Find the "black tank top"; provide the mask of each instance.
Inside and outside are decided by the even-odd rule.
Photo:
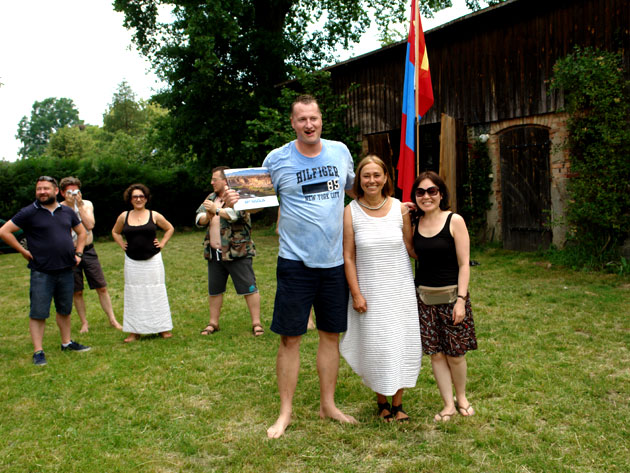
[[[127,242],[127,248],[126,253],[131,259],[138,260],[146,260],[160,252],[160,248],[155,247],[153,242],[156,237],[156,232],[157,226],[154,222],[152,216],[152,211],[149,209],[149,219],[146,224],[138,226],[133,226],[128,224],[128,220],[129,212],[127,212],[122,232]]]
[[[450,223],[453,213],[449,213],[443,228],[437,235],[427,238],[419,234],[417,226],[413,236],[413,242],[415,251],[418,258],[416,268],[415,282],[416,286],[420,285],[432,287],[440,287],[458,284],[458,275],[459,269],[454,240],[450,232]]]

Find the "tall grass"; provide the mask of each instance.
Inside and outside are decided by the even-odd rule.
[[[198,334],[208,320],[206,266],[202,256],[202,233],[176,233],[164,252],[168,291],[175,325],[172,340],[149,337],[128,345],[122,343],[123,335],[109,327],[93,291],[86,292],[90,333],[79,336],[79,318],[73,313],[73,338],[94,348],[88,353],[61,353],[54,317],[49,320],[44,342],[49,365],[40,368],[31,364],[32,347],[28,333],[28,272],[20,255],[0,255],[0,369],[3,375],[0,387],[0,471],[7,472],[432,472],[625,472],[630,470],[630,364],[629,281],[610,274],[578,273],[549,266],[532,255],[489,249],[472,254],[482,264],[472,268],[471,291],[480,349],[469,354],[469,396],[477,412],[473,418],[456,417],[449,424],[437,425],[431,419],[442,408],[428,359],[424,360],[417,387],[405,394],[405,408],[413,420],[405,425],[379,423],[374,396],[342,360],[336,397],[338,405],[361,421],[356,427],[318,419],[319,390],[315,362],[317,334],[310,331],[302,341],[300,378],[294,403],[294,422],[281,440],[266,440],[266,428],[275,420],[279,407],[274,366],[279,337],[269,331],[275,286],[276,237],[255,229],[258,252],[254,265],[262,298],[263,320],[267,333],[254,339],[245,302],[230,285],[224,300],[220,332],[207,338]],[[123,254],[113,242],[101,241],[96,246],[107,276],[116,314],[123,317]]]

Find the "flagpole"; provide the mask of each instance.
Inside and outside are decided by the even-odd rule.
[[[419,120],[418,116],[419,106],[419,82],[420,64],[419,60],[420,56],[419,45],[420,24],[419,11],[417,0],[413,0],[414,10],[413,14],[414,18],[413,24],[414,32],[414,46],[416,62],[414,72],[414,89],[415,111],[416,139],[416,159],[415,174],[414,178],[418,175],[420,167],[419,166],[419,152],[420,148],[419,135]]]

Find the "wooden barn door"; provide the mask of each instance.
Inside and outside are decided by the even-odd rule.
[[[383,160],[387,167],[392,179],[396,178],[395,170],[393,165],[392,158],[393,154],[390,139],[389,133],[385,132],[386,133],[380,133],[365,135],[363,137],[363,147],[362,151],[363,155],[367,155],[369,153],[374,153]]]
[[[548,248],[552,240],[552,233],[545,225],[548,221],[551,206],[550,189],[550,167],[549,160],[550,148],[549,133],[547,128],[532,126],[523,126],[508,130],[500,135],[500,158],[502,205],[502,231],[504,248],[513,250],[528,251]]]

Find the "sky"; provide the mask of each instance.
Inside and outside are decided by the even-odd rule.
[[[131,32],[123,27],[124,14],[113,11],[112,0],[0,0],[0,159],[15,161],[21,144],[15,137],[21,117],[30,115],[33,103],[51,97],[72,99],[82,120],[88,124],[102,126],[102,117],[120,83],[125,79],[139,99],[147,99],[163,86],[151,71],[148,63],[131,44]],[[434,19],[422,18],[425,31],[468,13],[462,0],[453,0],[453,7],[437,13]],[[367,33],[364,40],[350,52],[340,53],[340,60],[369,52],[379,47],[375,33]]]

